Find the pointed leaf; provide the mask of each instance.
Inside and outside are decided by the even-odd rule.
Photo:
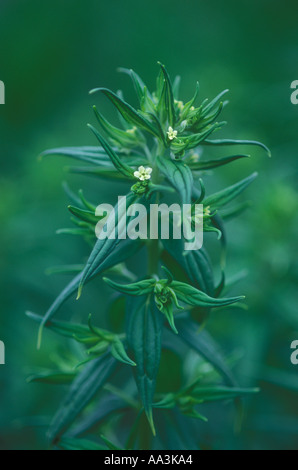
[[[154,301],[144,298],[133,298],[128,302],[127,309],[127,326],[126,328],[128,345],[133,358],[137,365],[134,369],[137,386],[144,408],[147,417],[153,433],[155,435],[152,410],[152,405],[154,398],[155,389],[161,354],[162,329],[163,325],[163,316],[155,306]]]
[[[188,204],[191,202],[191,198],[193,182],[193,178],[192,173],[190,169],[184,162],[172,160],[168,158],[157,156],[157,163],[160,170],[165,176],[171,185],[180,193],[183,204]]]
[[[251,145],[258,146],[264,149],[267,153],[270,158],[271,156],[271,152],[267,146],[262,143],[257,141],[245,140],[222,139],[221,139],[218,139],[214,140],[205,140],[204,144],[207,145],[219,146],[234,145]]]
[[[115,368],[115,360],[108,355],[105,355],[88,363],[82,371],[77,377],[73,383],[67,395],[65,400],[54,418],[49,430],[49,437],[51,441],[54,441],[70,427],[77,417],[93,398],[100,388],[101,389]]]
[[[80,297],[84,283],[86,282],[96,274],[107,257],[111,254],[113,255],[113,252],[117,246],[121,242],[121,238],[126,233],[127,223],[129,219],[126,213],[126,208],[130,206],[138,198],[131,192],[126,198],[122,198],[115,206],[115,214],[110,214],[107,220],[107,225],[110,231],[115,230],[114,236],[108,236],[112,234],[106,233],[107,238],[102,239],[98,239],[94,247],[83,271],[79,285],[78,298]],[[111,228],[109,224],[110,218],[112,219]],[[116,228],[114,226],[117,220]]]
[[[88,126],[92,131],[95,135],[109,156],[113,164],[117,170],[125,176],[129,178],[133,179],[133,170],[125,163],[120,159],[116,153],[109,144],[92,125],[89,124]]]
[[[115,265],[125,260],[134,254],[139,250],[143,243],[137,240],[132,240],[122,240],[116,248],[107,257],[103,256],[101,262],[91,276],[89,277],[87,282],[97,275]],[[48,310],[43,318],[40,328],[38,338],[38,348],[40,348],[43,328],[62,306],[67,299],[77,292],[82,278],[82,271],[68,284],[58,296]]]
[[[239,302],[246,297],[241,296],[229,298],[213,298],[209,296],[203,292],[197,289],[192,286],[182,282],[176,281],[171,282],[171,287],[174,291],[178,299],[189,305],[195,306],[210,307],[210,308],[224,306]]]
[[[169,76],[164,66],[159,62],[163,75],[164,79],[164,93],[161,95],[164,96],[164,101],[163,105],[166,110],[167,116],[167,118],[169,125],[173,127],[175,124],[176,119],[174,103],[174,98],[172,86]]]
[[[136,363],[130,359],[126,352],[126,351],[122,342],[117,338],[118,339],[114,340],[111,346],[111,354],[112,354],[114,358],[123,363],[132,366],[136,366]]]
[[[227,204],[235,198],[240,194],[255,180],[258,175],[256,172],[251,175],[238,183],[208,197],[203,201],[205,206],[211,206],[213,210]]]
[[[145,130],[158,138],[159,134],[152,124],[147,120],[142,117],[133,107],[124,101],[117,95],[111,91],[107,89],[103,88],[98,88],[89,92],[92,94],[96,92],[100,91],[106,95],[118,110],[124,119],[131,124],[144,130]]]
[[[189,163],[189,167],[194,171],[199,171],[211,169],[219,167],[230,163],[236,160],[244,158],[248,158],[251,156],[247,155],[235,155],[237,156],[226,157],[215,160],[203,161],[201,161],[193,163]]]
[[[119,284],[107,278],[103,278],[103,279],[109,286],[118,291],[122,293],[134,296],[139,296],[146,295],[152,293],[153,290],[156,283],[156,280],[152,279],[147,279],[134,283],[126,285]]]
[[[49,373],[45,373],[37,375],[32,376],[27,379],[27,383],[41,383],[53,385],[67,385],[71,383],[72,383],[76,376],[76,373],[59,373],[47,372]]]

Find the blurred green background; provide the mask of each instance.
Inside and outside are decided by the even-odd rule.
[[[236,449],[298,449],[298,367],[290,363],[290,343],[298,337],[297,287],[298,276],[297,255],[297,151],[298,107],[290,103],[290,83],[298,77],[297,1],[282,2],[272,0],[244,1],[158,0],[145,1],[15,0],[2,0],[0,8],[0,78],[6,84],[6,104],[0,107],[1,198],[0,203],[0,281],[1,295],[0,338],[6,344],[6,365],[0,367],[0,449],[38,449],[46,447],[45,427],[57,406],[61,391],[45,386],[25,383],[29,375],[55,363],[55,355],[60,343],[51,334],[46,333],[42,351],[36,352],[36,326],[23,315],[28,308],[42,315],[69,278],[62,276],[49,276],[44,273],[48,266],[80,262],[89,249],[79,241],[65,235],[54,235],[57,228],[70,226],[67,202],[61,183],[66,179],[73,189],[84,188],[86,196],[106,200],[112,187],[99,181],[67,174],[64,170],[69,161],[53,157],[38,162],[37,155],[46,148],[71,145],[97,145],[85,124],[93,121],[91,106],[95,101],[108,115],[111,109],[103,98],[88,95],[89,89],[100,86],[123,90],[127,100],[136,103],[132,87],[127,76],[116,73],[117,66],[134,68],[153,89],[158,60],[164,62],[172,76],[182,75],[181,99],[188,99],[193,95],[196,79],[201,83],[201,98],[212,97],[225,88],[230,88],[229,105],[223,113],[229,124],[221,133],[225,137],[261,140],[271,148],[273,157],[270,161],[259,148],[248,148],[253,158],[217,171],[207,184],[207,189],[221,188],[257,170],[260,176],[246,194],[254,203],[253,208],[228,226],[228,271],[231,275],[246,267],[249,276],[236,288],[247,295],[248,311],[228,310],[212,317],[209,328],[228,354],[237,352],[236,372],[242,385],[259,385],[263,391],[248,403],[242,434],[236,436],[231,425],[223,425],[220,419],[207,426],[205,440],[215,448]],[[63,310],[67,317],[100,313],[100,298],[94,309],[93,295],[99,296],[97,283],[86,290],[87,294],[79,306],[70,300]]]

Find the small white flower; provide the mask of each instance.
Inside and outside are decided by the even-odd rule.
[[[134,172],[134,176],[140,180],[141,181],[149,180],[151,178],[152,168],[149,167],[145,168],[144,166],[140,166],[137,171]]]
[[[211,211],[210,206],[208,206],[204,208],[204,214],[205,216],[209,216],[211,215]]]
[[[136,132],[137,128],[135,125],[133,128],[129,129],[126,130],[127,133],[132,134],[134,135]]]
[[[168,134],[168,139],[171,140],[175,140],[173,139],[177,138],[178,131],[174,130],[171,126],[168,129],[167,136]]]
[[[183,111],[184,105],[183,101],[181,101],[175,100],[175,104],[176,104],[178,109],[180,110],[178,111]]]
[[[194,163],[198,162],[200,157],[199,154],[195,153],[193,153],[189,158],[189,160],[193,163]]]

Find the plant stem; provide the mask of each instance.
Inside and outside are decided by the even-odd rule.
[[[149,276],[155,275],[158,274],[159,254],[159,241],[158,239],[156,240],[149,240],[147,253],[148,259],[148,272]]]
[[[148,275],[151,276],[156,275],[158,274],[159,258],[159,240],[157,239],[149,239],[148,244],[147,254],[148,258]],[[155,183],[158,182],[159,178],[158,179],[157,169],[156,169],[153,176],[153,181],[151,181]],[[158,191],[156,194],[156,204],[159,204],[160,198],[160,194]]]

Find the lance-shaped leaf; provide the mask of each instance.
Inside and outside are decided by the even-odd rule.
[[[54,321],[52,320],[47,323],[47,328],[62,336],[77,340],[86,344],[93,344],[98,342],[100,338],[109,341],[113,341],[115,336],[115,335],[106,330],[101,329],[89,324],[89,326],[83,325],[68,322]],[[44,318],[31,312],[26,312],[26,316],[40,324]]]
[[[136,128],[130,130],[130,132],[117,128],[109,123],[104,117],[97,109],[96,106],[93,106],[93,109],[98,122],[102,128],[111,139],[115,141],[121,146],[127,148],[132,148],[140,145],[145,143],[145,141],[141,134],[137,130]]]
[[[213,210],[223,206],[230,202],[240,194],[255,180],[259,173],[256,172],[251,175],[243,180],[221,191],[209,196],[204,199],[204,206],[211,206]]]
[[[231,400],[236,398],[254,394],[258,393],[259,389],[255,388],[251,388],[247,389],[243,388],[232,388],[221,386],[212,386],[208,387],[198,386],[191,391],[190,398],[192,403],[200,404],[201,403],[226,400]]]
[[[40,383],[54,385],[67,385],[73,382],[77,374],[75,373],[49,372],[45,372],[43,373],[38,375],[34,375],[29,377],[28,376],[27,383]]]
[[[56,148],[45,151],[40,155],[40,157],[52,155],[57,155],[69,157],[78,160],[90,163],[97,165],[104,165],[109,164],[109,158],[108,156],[102,147],[90,147],[87,146],[83,147],[70,147]]]
[[[97,138],[109,156],[113,164],[118,171],[122,174],[128,178],[134,179],[133,178],[133,170],[125,163],[121,160],[117,154],[112,148],[110,145],[92,125],[88,124],[89,129],[90,128]]]
[[[192,149],[198,146],[210,135],[214,132],[220,129],[227,122],[222,122],[216,123],[207,127],[207,129],[201,132],[187,136],[178,138],[171,142],[171,149],[176,153],[181,153],[188,149]]]
[[[114,358],[119,361],[125,364],[132,366],[136,366],[135,362],[131,360],[127,354],[123,344],[118,337],[115,337],[115,338],[111,345],[111,353]]]
[[[198,121],[193,127],[193,129],[197,131],[197,132],[204,129],[204,128],[208,128],[208,126],[212,124],[218,117],[221,113],[224,106],[224,103],[221,102],[218,107],[213,113],[209,115],[204,118],[201,117]]]
[[[267,146],[262,143],[257,141],[248,140],[244,140],[224,139],[213,139],[211,140],[205,140],[204,143],[206,145],[218,146],[237,145],[249,145],[258,146],[264,149],[267,153],[270,158],[271,156],[271,152]]]
[[[161,68],[164,79],[164,84],[162,94],[160,100],[159,106],[160,108],[164,108],[166,111],[167,119],[170,126],[174,126],[176,119],[175,113],[174,98],[172,86],[169,76],[164,66],[159,62],[158,62]]]
[[[156,280],[152,279],[147,279],[134,283],[126,285],[123,285],[115,282],[105,277],[103,279],[109,286],[118,291],[125,294],[133,296],[138,296],[147,295],[153,292],[155,284],[156,284]]]
[[[122,67],[117,69],[119,70],[117,71],[125,73],[129,75],[132,81],[137,95],[140,103],[141,103],[143,96],[145,85],[143,81],[138,74],[131,69],[123,68]]]
[[[239,159],[246,158],[250,158],[250,156],[248,155],[236,155],[234,156],[227,157],[221,158],[216,160],[202,161],[191,163],[190,161],[189,166],[193,171],[199,171],[211,169],[226,165],[230,163]]]
[[[105,239],[98,239],[87,262],[86,266],[82,274],[78,291],[78,298],[80,297],[84,283],[94,276],[99,270],[101,265],[117,246],[126,233],[127,223],[129,219],[127,216],[126,210],[137,198],[132,192],[127,197],[121,198],[116,205],[114,210],[114,214],[110,214],[107,220],[106,224],[108,228]]]
[[[214,296],[214,277],[211,262],[207,253],[203,247],[199,250],[195,251],[185,251],[184,246],[184,239],[170,239],[168,240],[161,240],[166,250],[179,264],[183,269],[194,286],[196,286],[201,290],[211,296]]]
[[[105,216],[99,217],[101,216],[96,216],[94,212],[89,211],[85,210],[72,206],[68,206],[68,210],[74,215],[80,219],[91,224],[95,225]]]
[[[242,296],[227,298],[213,298],[201,291],[192,286],[182,282],[178,281],[174,281],[171,283],[171,287],[174,291],[178,299],[187,304],[192,306],[211,307],[209,308],[217,307],[226,306],[240,301],[246,298]]]
[[[157,137],[159,137],[159,133],[152,124],[138,113],[133,107],[123,100],[117,95],[111,91],[107,89],[103,88],[98,88],[89,92],[92,94],[99,91],[103,93],[114,105],[118,110],[122,116],[127,122],[148,132]]]
[[[195,93],[192,99],[184,105],[181,115],[180,120],[181,122],[186,119],[190,110],[194,105],[198,95],[199,91],[199,84],[197,81],[196,86],[196,88]]]
[[[62,405],[54,418],[49,430],[49,437],[51,441],[55,441],[61,435],[70,427],[82,410],[86,407],[96,394],[103,386],[114,370],[116,364],[115,359],[108,354],[103,356],[88,363],[74,381]]]
[[[218,103],[219,103],[222,97],[230,91],[227,89],[218,94],[211,102],[207,104],[203,107],[203,111],[201,113],[201,117],[204,118],[214,107]]]
[[[134,254],[141,248],[142,244],[139,240],[133,240],[127,239],[120,242],[110,254],[106,258],[103,254],[101,262],[98,264],[97,268],[89,278],[87,282],[97,275],[115,265],[125,260]],[[62,291],[55,300],[46,313],[40,326],[38,337],[38,348],[40,348],[43,329],[48,322],[71,296],[77,292],[82,278],[82,272],[80,272]]]
[[[152,405],[154,398],[156,383],[156,379],[159,368],[161,352],[163,321],[163,316],[156,307],[152,299],[151,298],[131,298],[127,305],[126,328],[128,345],[133,358],[137,365],[134,369],[136,381],[140,397],[144,407],[145,412],[153,433],[155,436],[155,430],[153,420]]]
[[[89,326],[76,324],[65,322],[49,321],[47,324],[47,328],[65,337],[73,339],[86,345],[93,346],[88,352],[93,356],[99,355],[107,350],[110,344],[110,350],[113,357],[121,362],[133,366],[137,365],[128,356],[124,346],[118,335],[112,333],[106,330],[100,329],[92,325],[89,318]],[[44,318],[30,312],[26,312],[27,316],[40,324]]]
[[[210,363],[225,379],[228,385],[235,386],[237,383],[232,373],[227,365],[223,355],[219,347],[210,335],[206,330],[200,330],[197,324],[190,319],[177,319],[176,324],[179,331],[179,338]]]
[[[69,173],[77,174],[88,175],[104,179],[106,180],[127,181],[128,176],[116,170],[114,166],[108,167],[91,167],[79,166],[75,167],[71,166],[66,168]],[[132,180],[134,178],[131,176],[128,177]]]
[[[190,169],[184,162],[180,161],[175,161],[165,157],[157,156],[157,163],[160,170],[164,175],[172,186],[180,193],[183,204],[189,204],[191,200],[192,189],[193,185],[193,177],[192,173]]]

